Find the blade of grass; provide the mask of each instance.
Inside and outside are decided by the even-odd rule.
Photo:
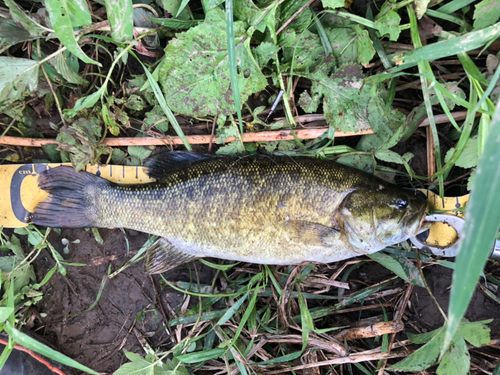
[[[174,129],[188,151],[192,151],[192,148],[184,134],[174,115],[170,109],[167,104],[164,96],[157,82],[149,71],[146,67],[133,51],[129,51],[139,62],[143,68],[146,74],[148,81],[152,88],[156,98],[159,102],[160,106],[172,125]]]
[[[468,31],[472,30],[472,26],[470,25],[465,21],[459,18],[449,14],[438,11],[433,10],[431,9],[427,9],[426,14],[430,17],[432,17],[442,19],[447,21],[452,22],[463,27]]]
[[[498,36],[500,32],[500,23],[496,23],[496,24],[481,30],[470,32],[455,38],[448,39],[434,43],[428,45],[398,56],[401,65],[390,70],[389,73],[394,73],[414,66],[421,61],[433,61],[445,57],[455,55],[461,52],[465,52],[482,47],[482,46]]]
[[[500,150],[497,145],[500,140],[500,103],[498,103],[491,124],[491,130],[478,164],[476,178],[473,183],[472,190],[467,206],[467,218],[464,229],[463,239],[460,245],[460,250],[456,258],[455,269],[453,277],[445,339],[441,354],[441,358],[450,345],[468,305],[497,233],[500,225],[500,199],[498,195],[500,188],[500,175],[497,170],[500,163]]]
[[[438,11],[443,13],[450,14],[465,7],[466,6],[474,2],[476,0],[454,0],[442,6],[438,9]]]
[[[60,363],[80,370],[94,375],[100,375],[98,373],[88,367],[84,366],[63,354],[58,352],[39,342],[25,334],[21,332],[15,328],[7,321],[5,328],[10,337],[12,337],[15,342],[31,350],[47,357],[55,361]]]
[[[243,124],[241,112],[240,94],[239,85],[239,81],[237,69],[236,55],[235,38],[234,31],[233,0],[226,0],[226,9],[225,7],[226,15],[226,25],[227,43],[228,57],[231,86],[233,92],[233,96],[238,118],[239,123],[240,133],[243,134]]]
[[[441,155],[439,140],[439,137],[434,119],[432,107],[429,96],[429,88],[427,80],[421,75],[421,82],[423,95],[429,121],[434,144],[436,167],[438,171],[442,168]],[[412,6],[408,5],[407,9],[410,20],[410,28],[413,44],[416,49],[421,48],[422,46],[418,29],[417,19]],[[420,73],[425,73],[431,75],[433,75],[432,69],[428,61],[419,61],[417,64]],[[443,175],[438,175],[439,195],[444,197],[444,180]],[[448,110],[448,117],[452,117],[451,116]],[[446,104],[442,107],[447,109]],[[441,101],[442,97],[440,97]]]

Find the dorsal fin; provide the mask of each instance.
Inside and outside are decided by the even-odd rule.
[[[198,257],[184,253],[176,248],[165,238],[159,238],[156,242],[151,245],[147,250],[145,266],[145,272],[148,274],[155,274],[162,273],[188,262],[197,259]]]
[[[202,155],[187,151],[172,151],[161,153],[147,159],[144,164],[148,169],[147,173],[151,178],[161,179],[166,177],[172,173],[181,170],[194,163],[205,160],[218,157],[211,155]]]

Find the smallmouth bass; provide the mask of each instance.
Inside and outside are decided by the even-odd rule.
[[[39,176],[39,187],[51,194],[34,211],[33,223],[38,225],[67,228],[100,227],[122,227],[157,235],[162,237],[147,250],[146,273],[160,273],[196,258],[207,257],[266,264],[294,264],[306,261],[328,263],[375,252],[416,235],[427,212],[426,200],[364,172],[334,162],[304,157],[273,157],[265,156],[219,157],[180,151],[173,151],[148,159],[146,163],[150,176],[156,178],[158,182],[140,185],[120,185],[85,172],[76,172],[70,167],[59,167],[48,170]]]

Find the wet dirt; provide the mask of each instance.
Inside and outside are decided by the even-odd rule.
[[[111,279],[107,279],[108,270],[112,272],[117,270],[141,248],[148,238],[147,234],[130,231],[99,229],[104,241],[102,245],[98,243],[91,232],[80,229],[62,230],[60,235],[53,233],[48,237],[52,244],[60,244],[58,251],[63,254],[62,238],[81,242],[69,244],[69,254],[63,256],[67,262],[85,264],[85,266],[68,266],[66,276],[56,273],[43,288],[44,298],[37,305],[38,312],[45,313],[46,317],[35,327],[37,335],[41,336],[64,354],[101,373],[111,374],[123,363],[127,361],[123,351],[131,351],[142,355],[146,354],[143,348],[149,344],[152,348],[167,347],[170,342],[165,323],[183,303],[183,295],[173,290],[162,289],[157,276],[152,278],[144,273],[142,260],[131,266]],[[35,263],[37,278],[41,279],[55,263],[47,252],[38,257]],[[181,267],[163,275],[170,280],[181,281],[189,281],[190,276],[188,267]],[[211,282],[211,270],[198,267],[202,270],[200,274],[200,282]],[[97,298],[104,278],[106,282],[100,297]],[[67,374],[78,374],[81,372],[68,369]],[[146,336],[147,344],[139,340]],[[127,245],[130,251],[127,258]]]

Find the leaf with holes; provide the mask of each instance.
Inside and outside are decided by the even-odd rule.
[[[166,48],[164,61],[160,69],[159,81],[163,87],[166,101],[173,111],[190,116],[225,115],[234,113],[234,101],[230,83],[224,12],[217,8],[207,13],[206,21],[198,26],[178,35],[176,39],[172,40]],[[240,95],[240,102],[244,104],[250,95],[265,88],[267,81],[256,65],[241,41],[246,36],[242,22],[234,22],[234,28],[236,43],[236,54]]]
[[[118,42],[130,42],[133,38],[133,15],[132,0],[106,0],[105,4],[111,29],[111,34],[114,40]]]
[[[45,3],[48,14],[57,36],[63,45],[71,52],[84,62],[100,65],[99,63],[91,59],[81,50],[75,37],[73,28],[91,24],[91,20],[90,13],[84,0],[76,0],[72,1],[64,0],[46,0]]]
[[[0,110],[4,109],[10,104],[17,100],[21,99],[38,88],[38,77],[39,67],[36,61],[26,59],[2,56],[0,56]]]

